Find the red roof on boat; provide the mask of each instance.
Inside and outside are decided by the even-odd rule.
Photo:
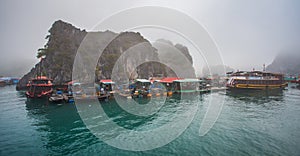
[[[72,85],[74,82],[75,84],[75,80],[72,81],[68,82],[67,81],[67,85]]]
[[[34,80],[53,80],[45,76],[36,76],[38,77],[31,79]]]
[[[173,83],[174,80],[180,80],[183,78],[173,77],[167,77],[162,79],[158,82],[165,83]]]
[[[104,79],[99,81],[101,82],[99,83],[109,84],[113,84],[114,82],[110,79]]]
[[[103,83],[112,82],[112,80],[110,79],[103,79],[105,80],[101,80],[99,81]]]

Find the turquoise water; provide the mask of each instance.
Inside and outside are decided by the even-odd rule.
[[[193,102],[198,104],[198,112],[189,127],[177,138],[168,144],[164,146],[151,150],[138,152],[122,150],[111,146],[94,136],[86,127],[80,117],[74,104],[66,104],[60,105],[48,104],[42,100],[28,102],[23,92],[19,92],[15,91],[15,86],[0,87],[0,155],[88,155],[180,155],[300,155],[300,89],[290,88],[280,93],[227,93],[221,114],[213,127],[206,135],[202,137],[198,135],[200,124],[203,118],[210,98],[209,94],[194,96],[188,101],[182,101],[175,97],[167,100],[161,111],[149,117],[138,117],[125,112],[113,101],[103,102],[101,104],[105,111],[112,120],[119,125],[128,129],[149,129],[165,124],[172,116],[171,112],[183,109]],[[107,131],[103,131],[103,135],[113,133],[115,130],[108,127]],[[224,96],[224,93],[213,93],[218,98]]]

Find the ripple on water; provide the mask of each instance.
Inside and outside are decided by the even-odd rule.
[[[191,124],[183,134],[165,146],[150,151],[134,152],[121,150],[110,146],[106,144],[93,135],[86,127],[82,121],[76,109],[76,105],[68,104],[59,106],[55,105],[47,105],[42,101],[34,101],[28,102],[22,93],[16,92],[13,87],[0,88],[0,155],[31,155],[35,154],[48,155],[92,155],[96,154],[103,155],[299,155],[300,151],[298,147],[300,143],[300,123],[299,119],[300,115],[300,90],[294,89],[289,89],[278,94],[258,94],[254,93],[226,94],[222,111],[217,121],[211,130],[203,137],[198,136],[199,128],[210,100],[209,94],[196,97],[181,101],[177,98],[170,98],[164,106],[157,112],[151,116],[143,117],[132,115],[124,111],[115,103],[111,101],[107,103],[101,104],[110,118],[96,125],[106,127],[100,135],[113,138],[118,130],[106,126],[109,121],[113,121],[119,125],[129,129],[134,129],[140,131],[154,129],[169,122],[177,115],[184,114],[185,111],[189,109],[189,105],[195,103],[199,104],[198,113]],[[93,120],[103,119],[103,114],[94,117]],[[223,95],[215,94],[215,98],[222,98]]]

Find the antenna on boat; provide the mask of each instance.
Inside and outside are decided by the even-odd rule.
[[[266,71],[265,64],[263,64],[263,71]]]
[[[42,72],[42,68],[41,70],[42,66],[42,60],[44,59],[40,58],[39,68],[38,77],[42,78],[40,77],[43,75],[41,74]]]

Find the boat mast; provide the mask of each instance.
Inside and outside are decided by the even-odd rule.
[[[41,79],[42,74],[41,71],[42,73],[41,67],[42,69],[42,61],[43,59],[41,57],[39,69],[39,75]]]

